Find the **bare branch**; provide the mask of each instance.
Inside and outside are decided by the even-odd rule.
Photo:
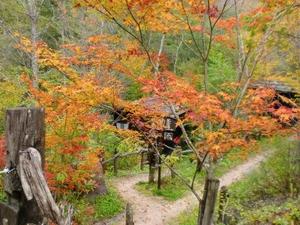
[[[186,20],[187,26],[188,24],[189,31],[191,35],[194,45],[195,43],[196,48],[198,51],[201,58],[204,59],[204,55],[203,52],[197,42],[193,31],[191,25],[190,20],[185,8],[183,0],[181,0],[181,4]]]

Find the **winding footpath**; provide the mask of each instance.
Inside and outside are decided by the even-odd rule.
[[[135,225],[166,225],[179,214],[187,210],[192,209],[196,206],[197,202],[196,198],[191,194],[189,194],[182,198],[174,202],[169,202],[160,197],[152,196],[147,196],[141,193],[135,189],[136,183],[147,180],[147,174],[137,175],[138,176],[127,177],[116,179],[113,183],[123,199],[127,202],[131,203],[133,207],[134,219]],[[244,163],[234,168],[225,174],[220,178],[220,187],[224,185],[227,186],[240,179],[248,173],[259,165],[267,157],[267,153],[264,153],[250,159]],[[108,224],[120,225],[124,225],[125,221],[124,215],[123,215],[116,219],[118,220]]]

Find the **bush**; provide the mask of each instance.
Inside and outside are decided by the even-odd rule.
[[[263,225],[267,224],[282,225],[299,224],[300,222],[300,199],[296,200],[294,200],[288,199],[288,200],[281,204],[272,204],[264,206],[254,210],[246,211],[242,216],[243,219],[238,223],[241,225]]]
[[[264,163],[260,166],[259,170],[255,171],[253,174],[243,181],[233,185],[232,190],[232,194],[242,200],[249,199],[249,201],[254,201],[254,200],[270,198],[281,196],[281,197],[296,196],[300,193],[300,184],[299,180],[300,174],[300,164],[296,162],[295,156],[298,150],[296,147],[296,143],[294,143],[287,139],[279,138],[275,138],[273,144],[273,148],[276,148],[276,150],[270,158]],[[299,152],[298,155],[299,158]]]
[[[112,158],[115,153],[121,153],[132,152],[137,151],[141,144],[138,140],[133,139],[129,138],[123,138],[112,132],[110,132],[106,130],[95,133],[93,137],[94,141],[93,145],[99,147],[99,146],[104,150],[105,154],[105,159],[107,159]],[[118,160],[118,168],[121,169],[130,169],[136,165],[139,161],[139,157],[130,156],[125,158],[121,159]],[[111,169],[110,165],[107,169]]]

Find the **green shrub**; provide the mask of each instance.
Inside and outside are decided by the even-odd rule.
[[[277,149],[273,153],[257,170],[253,172],[245,179],[234,184],[230,188],[230,200],[227,214],[231,224],[245,224],[249,225],[256,224],[260,225],[267,224],[276,224],[280,225],[291,224],[299,222],[300,206],[300,200],[299,196],[300,192],[300,168],[299,159],[295,158],[300,156],[295,142],[293,142],[288,138],[274,137],[269,148]],[[265,146],[267,143],[263,143]]]
[[[139,141],[128,138],[124,138],[126,139],[120,137],[116,134],[112,132],[106,131],[108,130],[104,130],[93,134],[93,142],[90,144],[92,145],[99,148],[99,147],[103,148],[105,155],[105,160],[109,159],[113,157],[115,153],[120,153],[133,152],[138,150],[141,145]],[[131,156],[121,159],[118,160],[118,169],[130,169],[137,165],[139,161],[139,157]],[[110,172],[112,169],[112,165],[111,163],[107,165],[107,168]]]
[[[269,224],[280,225],[284,225],[299,224],[300,222],[300,199],[296,200],[293,200],[289,199],[283,203],[279,204],[272,203],[272,204],[264,206],[254,210],[250,210],[245,212],[241,214],[242,220],[237,224],[244,225],[254,225],[252,224],[261,225]]]
[[[240,199],[242,201],[246,201],[247,198],[250,201],[254,201],[259,199],[263,199],[276,197],[280,196],[284,197],[293,196],[297,196],[300,192],[300,184],[299,180],[300,174],[300,164],[296,162],[294,157],[296,151],[298,151],[294,143],[287,139],[279,138],[274,138],[272,147],[277,149],[270,158],[265,162],[255,171],[246,179],[232,186],[231,191],[233,196]]]

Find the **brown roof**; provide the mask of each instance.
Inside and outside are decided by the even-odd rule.
[[[287,84],[284,83],[280,81],[272,80],[258,80],[253,82],[248,86],[251,88],[257,88],[261,87],[272,88],[279,92],[286,93],[297,93],[297,91],[293,88]]]
[[[148,97],[138,100],[139,103],[152,110],[156,110],[162,113],[164,113],[170,116],[174,116],[174,115],[170,106],[165,103],[159,96],[155,96],[151,97]],[[175,109],[177,113],[177,114],[181,115],[186,112],[182,107],[176,106],[175,105]]]

